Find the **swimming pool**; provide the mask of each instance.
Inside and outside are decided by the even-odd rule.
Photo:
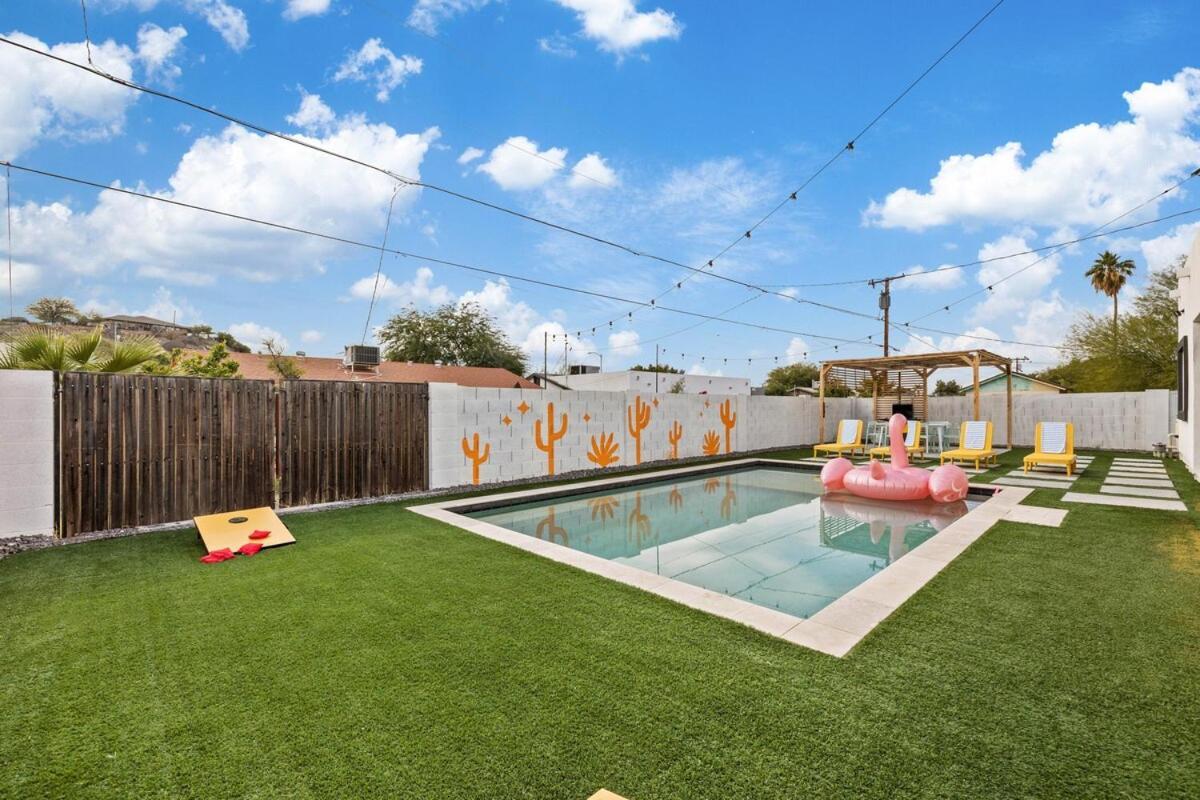
[[[452,499],[410,507],[410,511],[502,543],[751,627],[769,635],[838,657],[846,655],[858,642],[1033,491],[1015,487],[973,486],[966,501],[955,504],[871,501],[841,493],[824,494],[816,470],[790,461],[750,458],[724,464],[676,468],[501,494]]]
[[[938,530],[966,513],[976,500],[942,506],[931,503],[884,503],[845,496],[824,496],[817,474],[776,467],[755,467],[471,511],[466,516],[573,549],[799,617],[808,617],[931,538]]]

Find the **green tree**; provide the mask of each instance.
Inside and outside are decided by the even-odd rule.
[[[26,311],[37,320],[49,324],[60,324],[74,322],[81,317],[80,311],[70,299],[61,297],[43,297],[28,306]]]
[[[410,308],[392,317],[378,330],[377,337],[384,349],[384,357],[389,360],[428,363],[440,362],[450,365],[503,368],[520,375],[525,373],[527,364],[525,354],[510,341],[500,329],[492,316],[477,303],[447,304],[429,312]]]
[[[228,332],[223,331],[217,333],[216,338],[218,343],[224,344],[231,352],[246,353],[250,353],[252,348],[242,343],[235,338]]]
[[[778,366],[769,371],[764,381],[763,387],[765,395],[786,395],[791,393],[794,388],[816,386],[819,382],[820,369],[817,365],[803,362],[793,364]]]
[[[1122,259],[1114,253],[1106,250],[1099,255],[1085,274],[1090,280],[1093,289],[1110,297],[1113,302],[1113,315],[1112,324],[1115,336],[1118,326],[1118,294],[1135,270],[1135,263],[1129,259]]]
[[[684,370],[665,364],[651,364],[645,365],[637,364],[629,368],[632,371],[636,371],[666,374],[684,374]]]
[[[276,374],[283,380],[293,380],[302,377],[303,371],[293,358],[286,356],[283,352],[283,348],[272,338],[266,338],[262,343],[270,359],[268,369]]]
[[[152,363],[162,354],[162,347],[152,337],[130,336],[114,342],[103,338],[101,327],[85,332],[65,335],[46,326],[32,326],[21,330],[6,339],[0,349],[0,369],[20,369],[127,373],[141,371],[147,364]]]
[[[933,396],[942,397],[959,396],[963,394],[963,387],[959,385],[956,380],[952,379],[947,381],[937,380],[934,391],[932,393]]]
[[[668,393],[675,394],[683,394],[685,387],[685,379],[680,378],[672,384],[668,390]]]
[[[187,356],[178,348],[173,349],[170,354],[162,354],[144,369],[146,373],[168,375],[183,375],[195,377],[212,377],[233,378],[240,377],[239,365],[230,355],[226,346],[218,341],[207,354],[195,353]]]

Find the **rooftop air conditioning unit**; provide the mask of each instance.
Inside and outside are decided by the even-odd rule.
[[[345,347],[343,362],[344,366],[352,369],[361,368],[371,368],[378,367],[380,363],[380,350],[376,346],[350,345]]]

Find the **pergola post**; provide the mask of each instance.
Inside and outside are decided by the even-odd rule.
[[[822,444],[825,440],[826,401],[825,400],[826,380],[831,368],[828,364],[822,364],[819,373],[819,419],[818,442]]]
[[[980,394],[980,382],[979,378],[980,362],[980,354],[974,353],[971,358],[971,363],[973,379],[973,419],[977,422],[980,418],[981,413]]]
[[[1006,431],[1007,447],[1011,450],[1013,446],[1012,427],[1013,401],[1012,365],[1010,361],[1005,367],[1006,379]]]

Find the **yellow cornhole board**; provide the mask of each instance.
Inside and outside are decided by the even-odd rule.
[[[588,800],[624,800],[626,799],[612,792],[602,788],[590,797]]]
[[[266,548],[295,543],[295,539],[271,508],[264,507],[193,517],[200,537],[208,553],[225,548],[235,551],[245,544],[256,541]],[[271,534],[264,539],[252,540],[248,536],[256,530],[267,530]]]

